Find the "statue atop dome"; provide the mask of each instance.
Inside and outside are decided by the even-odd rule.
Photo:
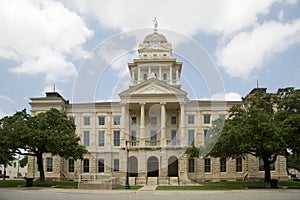
[[[158,22],[156,18],[156,17],[152,20],[154,24],[154,32],[157,32]]]

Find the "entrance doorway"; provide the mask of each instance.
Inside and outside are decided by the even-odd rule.
[[[153,156],[152,155],[149,159],[148,157],[147,164],[147,176],[150,177],[158,177],[159,175],[159,163],[157,158]]]
[[[173,156],[169,158],[168,161],[168,177],[178,177],[178,161],[177,157]]]

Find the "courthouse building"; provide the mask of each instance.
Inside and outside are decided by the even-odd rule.
[[[250,179],[260,179],[264,178],[263,164],[259,159],[249,155],[245,158],[229,159],[222,159],[206,157],[202,158],[190,158],[184,153],[186,148],[192,145],[199,146],[210,139],[210,128],[213,120],[220,118],[225,119],[228,115],[229,108],[235,104],[241,104],[243,101],[227,101],[189,100],[186,92],[182,90],[180,81],[183,63],[178,61],[172,54],[172,46],[164,35],[160,34],[155,27],[153,32],[145,37],[139,46],[138,57],[128,64],[128,68],[131,78],[128,89],[119,94],[120,102],[71,103],[67,101],[57,92],[46,93],[46,97],[32,98],[30,103],[32,115],[45,111],[53,107],[65,113],[76,126],[76,132],[81,138],[81,144],[86,146],[91,154],[85,156],[83,160],[64,159],[57,156],[45,155],[44,160],[45,174],[46,178],[58,179],[77,180],[81,175],[108,174],[113,177],[117,177],[120,183],[124,183],[128,168],[130,184],[187,184],[195,182],[214,181],[239,181],[246,177]],[[272,178],[287,179],[285,159],[279,156],[275,164],[272,168]],[[39,177],[35,158],[31,157],[28,164],[28,177]]]

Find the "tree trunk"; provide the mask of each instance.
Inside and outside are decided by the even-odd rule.
[[[43,165],[42,153],[36,155],[37,159],[38,170],[40,174],[40,181],[43,182],[45,181],[45,177]]]
[[[4,170],[3,174],[4,172],[3,177],[4,182],[6,179],[6,167],[7,167],[5,163],[4,166]]]
[[[265,178],[265,182],[270,182],[271,178],[271,176],[270,163],[269,159],[262,159],[264,160],[264,164]]]

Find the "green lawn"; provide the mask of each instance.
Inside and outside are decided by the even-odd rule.
[[[208,183],[202,183],[201,186],[159,186],[155,189],[158,190],[240,190],[248,188],[249,189],[253,189],[270,188],[270,184],[265,184],[262,182],[245,182],[247,183],[241,182],[210,182]],[[281,188],[296,189],[300,189],[300,182],[279,182],[278,184],[280,189]]]
[[[0,187],[11,187],[24,186],[26,185],[25,180],[0,180]]]
[[[144,186],[135,185],[131,185],[130,188],[130,190],[137,190],[143,187]],[[125,188],[125,186],[119,186],[118,188],[114,188],[114,190],[124,190]]]
[[[77,189],[78,187],[78,183],[76,182],[70,182],[52,181],[48,181],[44,182],[34,181],[33,184],[33,186],[38,187],[47,187],[64,188],[72,188]],[[6,181],[0,180],[0,187],[13,187],[22,186],[26,186],[26,181],[24,180],[4,180]]]

